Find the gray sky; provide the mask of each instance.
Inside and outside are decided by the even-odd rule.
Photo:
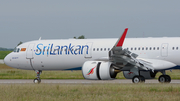
[[[179,37],[180,21],[180,0],[123,0],[1,0],[0,5],[0,47],[10,48],[14,48],[20,41],[25,42],[33,40],[38,40],[40,36],[43,39],[65,39],[72,38],[75,36],[85,35],[86,38],[118,38],[122,33],[126,27],[129,28],[127,37]]]

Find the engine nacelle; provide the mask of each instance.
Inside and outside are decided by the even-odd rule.
[[[112,62],[98,61],[87,61],[83,64],[82,69],[82,73],[85,79],[98,80],[105,80],[114,79],[116,77],[117,73],[114,68]]]
[[[140,71],[140,75],[141,75],[146,79],[151,79],[155,78],[157,72],[154,72],[154,73],[151,71]],[[123,74],[126,79],[132,79],[135,75],[133,72],[127,71],[123,71]]]

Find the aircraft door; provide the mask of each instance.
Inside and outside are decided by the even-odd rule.
[[[85,44],[89,47],[84,47],[84,52],[85,56],[83,57],[88,58],[92,58],[92,47],[93,43],[92,42],[89,42]]]
[[[163,57],[167,57],[168,55],[168,43],[163,43],[161,46],[161,56]]]
[[[33,59],[34,57],[33,58],[33,53],[34,43],[30,43],[32,44],[29,44],[26,54],[26,58],[29,59]]]

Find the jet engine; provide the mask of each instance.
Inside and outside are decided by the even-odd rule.
[[[98,80],[107,80],[114,79],[116,76],[119,71],[120,73],[120,71],[115,69],[113,64],[111,63],[113,62],[97,61],[87,61],[83,64],[82,69],[82,73],[85,79]]]

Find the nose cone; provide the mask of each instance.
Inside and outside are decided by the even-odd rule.
[[[11,56],[10,55],[11,53],[7,55],[4,59],[4,63],[9,66],[11,67],[10,63],[11,61]]]

